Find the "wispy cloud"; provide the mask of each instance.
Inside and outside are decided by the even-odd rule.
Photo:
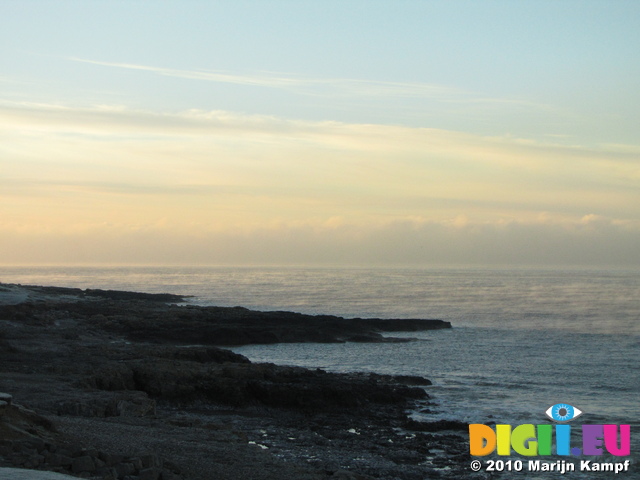
[[[314,140],[317,145],[356,149],[384,154],[401,151],[410,152],[423,151],[430,154],[462,153],[474,158],[474,163],[489,163],[505,167],[522,167],[528,164],[535,170],[550,161],[560,172],[570,159],[611,164],[618,162],[633,169],[637,164],[640,153],[639,145],[605,144],[594,147],[541,141],[510,136],[486,136],[443,129],[394,125],[349,123],[332,121],[314,121],[289,119],[268,115],[251,115],[219,110],[208,111],[193,109],[175,112],[161,112],[133,109],[120,105],[77,106],[60,104],[8,101],[0,99],[0,126],[8,131],[17,129],[24,133],[30,130],[51,132],[111,136],[122,134],[129,136],[150,135],[167,138],[171,136],[202,136],[222,134],[230,138],[234,135],[251,135],[254,141],[268,137],[304,141]]]
[[[20,195],[27,196],[40,195],[45,196],[54,193],[81,193],[115,195],[153,196],[212,195],[242,194],[247,195],[258,193],[253,189],[244,185],[187,184],[165,183],[167,184],[131,182],[114,182],[89,180],[81,181],[47,180],[35,180],[20,178],[0,178],[0,187],[5,195]]]
[[[517,105],[523,107],[541,109],[552,109],[547,105],[543,105],[521,99],[509,98],[496,98],[449,86],[416,82],[402,82],[339,78],[315,78],[289,74],[277,74],[266,72],[259,72],[251,74],[241,74],[208,70],[187,70],[117,62],[109,62],[72,57],[72,61],[114,68],[142,71],[164,76],[187,79],[265,88],[285,89],[300,94],[324,96],[376,97],[380,96],[393,97],[422,98],[454,103],[501,104]]]
[[[214,71],[200,70],[184,70],[125,63],[109,62],[90,60],[73,57],[69,60],[97,65],[117,68],[151,72],[159,75],[189,79],[194,80],[201,80],[242,85],[282,88],[305,84],[305,80],[286,77],[282,77],[263,75],[252,75],[254,76],[232,74]]]
[[[120,210],[135,223],[140,218],[166,215],[158,205],[165,205],[169,216],[178,222],[207,223],[213,214],[220,225],[244,222],[258,224],[280,218],[286,221],[323,220],[338,215],[358,224],[411,216],[440,221],[466,214],[472,222],[531,221],[543,212],[558,220],[597,214],[621,220],[638,220],[638,147],[620,145],[596,148],[562,145],[509,137],[485,137],[461,132],[400,126],[304,121],[220,111],[153,112],[108,105],[86,107],[0,101],[0,191],[12,201],[33,204],[32,217],[37,224],[47,220],[34,205],[46,198],[55,198],[61,215],[76,211],[76,218],[93,218],[97,211],[109,212],[110,204],[134,204],[136,208]]]
[[[298,144],[309,149],[308,156],[315,157],[314,149],[336,149],[363,152],[380,162],[383,158],[397,167],[401,165],[407,166],[407,156],[419,155],[423,159],[413,165],[429,163],[429,158],[466,160],[474,164],[526,171],[533,174],[553,170],[560,176],[571,173],[578,176],[585,170],[596,165],[608,169],[610,175],[614,169],[636,177],[640,147],[636,145],[603,145],[596,147],[560,144],[506,136],[484,136],[442,129],[373,124],[360,124],[329,121],[321,122],[288,119],[265,115],[250,115],[218,110],[208,111],[194,109],[178,112],[157,112],[132,109],[118,105],[72,106],[67,105],[8,101],[0,101],[0,126],[7,131],[18,130],[20,134],[44,132],[65,135],[95,135],[116,141],[121,136],[131,139],[137,137],[153,137],[165,141],[175,137],[194,137],[212,143],[217,138],[231,141],[235,138],[243,141],[245,146],[255,142]],[[440,168],[447,168],[447,162],[441,163]]]

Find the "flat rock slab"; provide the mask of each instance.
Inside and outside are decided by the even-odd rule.
[[[0,480],[77,480],[77,477],[62,474],[53,472],[33,470],[12,468],[0,468]]]
[[[0,305],[16,305],[24,302],[29,299],[29,294],[27,290],[18,286],[10,285],[0,285]]]

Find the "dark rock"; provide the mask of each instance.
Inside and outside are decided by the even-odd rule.
[[[136,471],[134,466],[132,463],[128,462],[122,462],[124,463],[119,463],[114,466],[119,478],[122,478],[129,475],[133,475]]]
[[[160,476],[160,480],[182,480],[182,478],[180,475],[170,471],[162,471]]]
[[[142,463],[142,467],[145,469],[152,468],[159,468],[163,465],[156,453],[150,453],[152,454],[141,455],[140,459]]]
[[[432,385],[431,381],[423,377],[414,375],[395,375],[391,378],[399,383],[406,384],[404,385],[427,386]]]
[[[160,476],[161,471],[157,468],[151,467],[153,468],[148,468],[144,469],[139,472],[139,480],[158,480]]]
[[[72,450],[68,448],[61,447],[56,450],[56,452],[57,454],[63,456],[70,457],[68,458],[73,458],[73,454]]]
[[[81,449],[76,451],[73,455],[75,457],[87,456],[94,457],[94,458],[99,456],[99,453],[97,449],[93,448],[83,448]]]
[[[406,423],[406,428],[416,431],[429,432],[435,432],[451,430],[454,431],[468,431],[468,423],[450,420],[440,420],[432,422],[420,422],[408,419]]]
[[[204,364],[193,362],[176,363],[165,359],[130,361],[120,366],[131,372],[134,389],[142,391],[153,397],[180,403],[191,403],[204,400],[217,403],[238,406],[261,404],[271,407],[311,410],[325,410],[363,407],[370,404],[405,404],[408,400],[428,398],[423,389],[406,386],[395,382],[391,376],[386,377],[373,374],[333,374],[318,370],[314,371],[298,367],[286,367],[269,364]],[[120,371],[109,368],[97,371],[87,382],[100,387],[114,385],[108,375],[120,375]]]
[[[268,312],[252,311],[244,308],[179,306],[167,306],[161,302],[180,301],[183,297],[129,292],[117,292],[87,289],[86,294],[92,301],[56,302],[0,306],[0,317],[25,322],[49,326],[60,319],[72,318],[94,328],[125,335],[132,340],[170,344],[201,345],[237,345],[261,343],[296,342],[343,342],[347,341],[368,342],[404,341],[408,339],[390,339],[382,336],[380,332],[417,331],[450,328],[450,323],[437,320],[413,319],[351,319],[326,315],[308,315],[282,311]],[[230,357],[223,358],[219,352],[195,351],[180,353],[203,362],[238,361]],[[78,295],[75,289],[67,294]]]
[[[169,461],[165,461],[164,464],[164,469],[161,476],[167,475],[170,473],[172,473],[176,475],[180,475],[182,472],[180,468],[173,462]]]
[[[125,457],[122,455],[112,454],[104,452],[100,451],[102,452],[99,452],[98,458],[103,461],[106,465],[110,465],[111,466],[123,462]]]
[[[131,463],[133,465],[134,469],[135,472],[139,472],[142,468],[143,470],[143,465],[142,460],[138,457],[132,457],[127,460],[127,462]]]
[[[0,389],[34,402],[35,412],[14,415],[13,405],[0,416],[0,428],[10,425],[6,432],[20,432],[10,443],[0,443],[0,462],[109,480],[167,480],[196,479],[273,478],[315,480],[326,478],[377,479],[469,478],[463,437],[451,430],[466,431],[466,423],[411,422],[405,413],[417,405],[428,406],[425,378],[364,373],[336,374],[320,370],[252,363],[246,358],[215,345],[288,342],[374,342],[407,341],[382,336],[386,332],[449,328],[448,322],[425,320],[348,319],[326,315],[303,315],[290,312],[258,312],[239,307],[232,308],[165,305],[179,299],[107,291],[70,289],[41,290],[32,303],[0,306],[0,339],[21,345],[16,354],[0,347]],[[61,424],[60,433],[52,429],[49,418]],[[139,448],[161,452],[141,455]],[[43,299],[44,292],[61,297]],[[443,471],[425,465],[427,459]],[[33,437],[43,439],[23,443]],[[434,456],[430,451],[447,453]]]
[[[58,454],[52,454],[51,458],[48,462],[53,466],[71,466],[73,462],[73,458],[69,456]]]
[[[30,469],[36,469],[44,462],[45,458],[43,455],[38,454],[34,454],[30,456],[24,464],[25,468]]]
[[[146,349],[142,348],[140,352],[149,355],[147,356],[159,357],[177,360],[194,361],[200,363],[251,363],[248,359],[242,355],[233,352],[229,350],[210,346],[187,346],[183,347],[165,346],[156,346]]]
[[[95,297],[105,298],[113,300],[138,300],[169,303],[170,302],[179,303],[184,302],[187,296],[163,293],[158,294],[111,290],[91,289],[87,289],[83,291],[85,295]]]
[[[85,455],[86,456],[81,456],[73,459],[71,467],[71,471],[74,473],[89,472],[95,472],[96,468],[95,462],[91,456]]]
[[[117,472],[113,467],[109,467],[105,466],[106,467],[101,467],[96,470],[96,475],[98,475],[101,480],[118,480],[118,476]]]
[[[338,480],[358,480],[358,478],[354,473],[343,469],[339,469],[332,473],[331,478],[333,480],[333,479]]]
[[[29,449],[33,449],[35,451],[40,453],[46,450],[46,443],[42,438],[34,437],[23,440],[19,442],[25,450]]]
[[[13,451],[11,443],[0,443],[0,457],[4,456],[8,456]]]

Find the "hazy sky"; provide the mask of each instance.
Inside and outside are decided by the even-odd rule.
[[[375,1],[50,1],[0,0],[0,264],[301,264],[338,265],[521,264],[640,265],[640,2],[631,0]]]

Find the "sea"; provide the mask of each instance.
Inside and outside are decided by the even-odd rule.
[[[580,268],[483,268],[479,267],[387,268],[231,267],[0,267],[0,282],[7,283],[112,289],[189,295],[188,303],[197,305],[242,306],[256,310],[284,311],[366,318],[417,318],[440,319],[451,322],[452,329],[388,334],[415,339],[409,342],[368,344],[364,343],[251,345],[232,348],[253,361],[319,368],[336,372],[366,371],[385,374],[422,375],[434,383],[426,388],[432,400],[427,413],[417,409],[410,414],[421,422],[445,419],[484,424],[553,424],[545,413],[550,406],[560,403],[572,405],[584,413],[574,421],[572,444],[580,445],[580,424],[631,424],[631,457],[588,457],[596,461],[631,461],[633,471],[603,476],[578,472],[529,478],[640,478],[637,467],[640,462],[640,270]],[[527,478],[524,471],[517,476]]]

